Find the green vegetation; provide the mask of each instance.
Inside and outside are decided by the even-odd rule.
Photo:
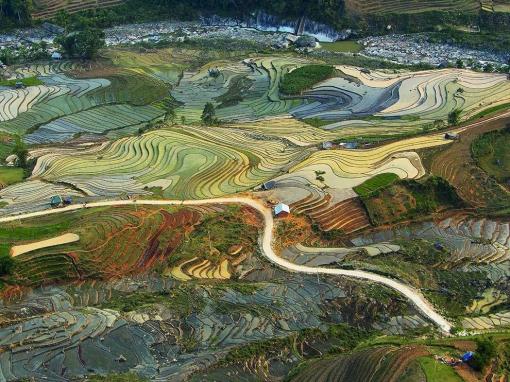
[[[204,307],[205,302],[201,296],[201,290],[191,285],[182,285],[171,290],[158,293],[134,293],[126,295],[120,295],[110,300],[101,307],[105,308],[112,309],[122,312],[128,312],[151,306],[154,304],[161,304],[166,306],[172,310],[178,317],[187,316],[194,312],[200,312]]]
[[[296,69],[284,76],[280,88],[281,92],[288,95],[297,95],[310,88],[317,83],[332,77],[335,73],[335,68],[328,65],[307,65]]]
[[[333,121],[323,120],[319,118],[307,118],[309,119],[305,119],[302,121],[314,127],[319,128],[327,125],[333,123]]]
[[[346,40],[348,41],[327,42],[321,43],[321,45],[325,50],[333,52],[345,52],[356,53],[360,52],[363,48],[358,42],[350,40]]]
[[[434,212],[451,208],[457,208],[462,207],[463,203],[452,186],[442,178],[436,177],[429,177],[424,180],[419,181],[411,180],[402,180],[395,182],[389,186],[384,188],[380,188],[366,196],[361,197],[373,224],[378,225],[386,224],[418,217],[424,217]]]
[[[427,382],[462,382],[463,380],[454,370],[453,368],[437,361],[431,357],[419,357],[418,361],[422,369],[425,374]]]
[[[440,269],[448,262],[449,254],[446,250],[435,248],[434,243],[424,240],[400,240],[396,242],[401,248],[398,253],[383,254],[373,257],[368,257],[364,254],[349,255],[345,259],[345,265],[357,269],[364,269],[390,277],[394,277],[405,281],[421,290],[434,305],[441,308],[451,317],[467,316],[466,307],[472,304],[473,300],[477,299],[492,284],[484,272],[472,271],[473,272]]]
[[[497,350],[496,345],[492,338],[488,337],[484,337],[476,339],[477,347],[473,358],[469,361],[469,365],[478,371],[482,371],[490,364],[493,359],[497,354]]]
[[[20,168],[6,167],[4,167],[0,166],[0,189],[6,186],[20,182],[24,179],[24,170]]]
[[[41,85],[44,83],[35,76],[31,76],[33,77],[29,77],[18,79],[4,80],[0,80],[0,86],[8,86],[12,87],[16,86],[17,83],[22,83],[25,87],[32,86],[36,86]]]
[[[242,245],[245,251],[252,253],[256,250],[257,227],[251,224],[247,224],[244,219],[239,207],[229,207],[225,213],[219,214],[212,214],[205,217],[202,222],[188,237],[170,258],[169,264],[174,265],[183,260],[192,258],[200,254],[203,259],[207,259],[216,264],[222,257],[227,255],[230,248],[236,245]]]
[[[448,116],[448,124],[451,126],[455,126],[459,124],[460,122],[461,109],[455,109],[449,113]]]
[[[370,330],[352,326],[345,324],[336,324],[328,326],[327,332],[326,334],[327,338],[335,340],[332,348],[328,353],[335,354],[341,354],[352,350],[362,343],[378,335],[378,332],[374,330]]]
[[[32,8],[32,0],[2,0],[0,3],[0,30],[8,29],[14,27],[28,25],[30,24],[30,12]]]
[[[28,150],[25,144],[20,136],[17,136],[15,140],[15,144],[12,153],[17,156],[16,166],[23,169],[26,169],[28,164],[27,160],[28,156]]]
[[[240,102],[244,100],[244,95],[248,92],[254,81],[249,79],[245,77],[234,77],[230,86],[227,92],[220,96],[215,99],[219,102],[218,109],[237,105]]]
[[[436,290],[430,290],[424,292],[427,297],[434,304],[443,308],[450,317],[458,317],[466,315],[466,307],[470,305],[482,292],[490,286],[490,282],[485,273],[480,272],[447,271],[445,270],[435,269],[433,275],[435,282],[438,286]]]
[[[0,254],[0,277],[2,276],[9,275],[14,267],[14,260],[9,254],[1,253]]]
[[[484,170],[488,174],[493,177],[499,182],[506,185],[510,180],[510,152],[508,148],[510,144],[510,124],[508,127],[502,130],[489,132],[481,135],[473,142],[471,148],[473,156],[478,166]]]
[[[14,140],[11,136],[6,134],[0,133],[0,163],[6,159],[6,158],[12,154],[12,152],[14,145]]]
[[[392,184],[400,178],[394,173],[383,173],[375,176],[376,177],[371,178],[359,185],[353,188],[355,192],[359,195],[363,197],[369,197],[375,192]]]
[[[503,104],[497,105],[483,110],[473,116],[468,119],[470,120],[474,120],[482,118],[500,112],[510,109],[510,103],[505,103]]]
[[[86,380],[92,382],[147,382],[148,379],[141,377],[136,374],[132,373],[126,373],[122,374],[110,374],[102,376],[98,375],[88,376]]]
[[[63,35],[59,36],[55,39],[55,43],[59,44],[61,47],[69,57],[75,57],[87,59],[91,59],[96,56],[100,48],[105,47],[105,35],[102,30],[93,28],[84,28],[86,29],[76,31]]]
[[[204,107],[203,112],[201,118],[203,124],[209,126],[219,123],[216,117],[216,111],[214,106],[212,103],[208,102]]]
[[[282,351],[286,351],[295,355],[299,355],[298,345],[309,340],[327,340],[332,345],[329,353],[334,354],[347,352],[355,348],[360,344],[378,335],[378,331],[365,329],[345,324],[335,324],[330,326],[324,331],[317,329],[304,329],[287,337],[253,342],[230,351],[225,358],[223,364],[239,363],[261,356],[268,356],[272,353],[279,353]]]

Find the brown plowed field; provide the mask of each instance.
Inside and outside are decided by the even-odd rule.
[[[451,145],[447,146],[432,158],[430,171],[434,175],[439,176],[447,180],[451,185],[455,187],[460,197],[473,206],[478,208],[482,207],[499,206],[510,203],[510,194],[499,185],[482,170],[477,166],[471,155],[471,144],[477,137],[483,133],[504,128],[510,122],[510,118],[501,118],[503,119],[494,120],[480,126],[468,129],[460,134],[460,140]]]

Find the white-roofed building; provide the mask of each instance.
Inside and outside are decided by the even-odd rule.
[[[274,205],[273,212],[275,217],[285,217],[289,215],[290,213],[290,207],[287,205],[283,203],[278,203],[275,207]]]

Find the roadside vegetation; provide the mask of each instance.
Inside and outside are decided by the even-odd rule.
[[[449,253],[444,249],[427,240],[402,240],[397,242],[401,248],[397,253],[383,254],[376,256],[367,256],[363,254],[350,255],[345,258],[343,266],[375,272],[388,277],[394,277],[407,282],[423,292],[432,303],[450,317],[456,318],[469,315],[467,308],[476,299],[492,284],[484,272],[451,270],[444,269],[449,263]]]

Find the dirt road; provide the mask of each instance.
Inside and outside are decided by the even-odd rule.
[[[269,261],[289,271],[311,274],[325,274],[343,276],[371,281],[377,283],[382,284],[395,290],[407,297],[420,311],[446,333],[450,331],[451,325],[448,321],[435,311],[429,302],[424,298],[420,292],[402,282],[379,275],[363,271],[313,267],[303,266],[292,263],[277,256],[272,247],[274,223],[271,209],[257,201],[246,197],[232,197],[230,198],[223,198],[199,200],[187,200],[183,201],[175,200],[125,200],[98,202],[86,204],[72,205],[65,208],[41,211],[15,216],[0,218],[0,223],[10,222],[25,219],[79,210],[85,208],[94,208],[108,206],[137,205],[151,205],[160,206],[183,205],[226,204],[244,204],[256,209],[263,217],[265,222],[263,232],[260,238],[260,245],[262,253]]]

